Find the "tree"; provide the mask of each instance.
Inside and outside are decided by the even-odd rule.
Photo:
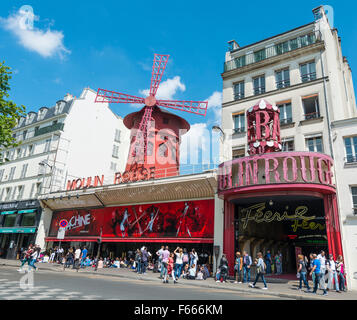
[[[16,126],[21,116],[24,116],[26,113],[24,105],[18,106],[9,99],[8,101],[10,88],[9,81],[11,78],[11,68],[5,65],[5,62],[0,62],[0,151],[7,148],[15,147],[19,145],[13,135],[12,129]],[[9,159],[0,159],[0,163],[7,160]]]

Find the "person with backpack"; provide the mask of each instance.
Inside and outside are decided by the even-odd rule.
[[[310,289],[307,278],[307,265],[303,255],[299,253],[298,258],[298,267],[297,272],[299,275],[299,289],[297,290],[302,290],[302,283],[303,281],[308,291],[310,291]]]
[[[262,289],[268,289],[264,276],[264,275],[266,271],[266,264],[264,263],[263,256],[261,252],[258,252],[257,257],[257,259],[255,259],[255,263],[257,268],[257,273],[256,278],[253,284],[250,283],[249,286],[253,288],[254,288],[259,278],[260,277],[261,277],[264,284],[264,288]]]
[[[315,274],[314,284],[313,293],[316,294],[317,292],[318,285],[320,284],[321,289],[323,289],[323,295],[327,295],[327,291],[325,287],[324,278],[324,274],[321,273],[321,262],[319,258],[318,259],[316,254],[313,255],[314,260],[313,263],[313,267],[310,273],[310,275]]]
[[[222,282],[225,284],[228,273],[228,261],[225,254],[222,254],[222,258],[221,258],[219,267],[220,271],[220,277]]]
[[[243,283],[250,282],[251,275],[251,271],[252,259],[245,250],[244,252],[243,250]]]

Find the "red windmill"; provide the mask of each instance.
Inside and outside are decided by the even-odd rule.
[[[205,116],[207,111],[208,102],[199,101],[159,100],[155,97],[170,55],[163,55],[155,54],[154,57],[149,95],[145,98],[102,89],[98,89],[95,102],[116,103],[144,104],[145,106],[140,111],[129,114],[124,119],[124,123],[127,128],[131,130],[131,143],[126,167],[126,171],[134,173],[140,171],[144,174],[143,170],[147,169],[147,173],[155,171],[155,178],[177,175],[179,168],[179,149],[181,130],[189,131],[190,126],[186,120],[170,112],[162,110],[158,107],[164,107]],[[136,180],[133,176],[130,180]]]

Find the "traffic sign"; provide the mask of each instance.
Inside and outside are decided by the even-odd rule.
[[[62,219],[59,223],[60,227],[64,228],[68,225],[68,221],[64,219]]]

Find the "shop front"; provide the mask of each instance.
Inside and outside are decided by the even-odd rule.
[[[114,258],[126,256],[145,245],[151,253],[155,253],[163,245],[168,245],[171,252],[178,246],[190,250],[194,248],[200,257],[200,263],[212,263],[214,232],[214,219],[216,178],[214,172],[200,174],[165,178],[161,180],[143,181],[133,183],[94,188],[86,190],[68,191],[41,200],[46,209],[47,214],[51,216],[46,237],[47,248],[54,247],[61,245],[65,250],[71,246],[86,246],[92,256],[97,256],[100,241],[100,256]],[[64,219],[67,223],[64,239],[57,239],[59,224]]]
[[[19,258],[20,254],[23,249],[28,247],[30,243],[35,243],[37,233],[37,229],[41,218],[41,213],[42,209],[38,200],[26,200],[28,201],[23,201],[4,203],[0,204],[0,258],[13,259]]]
[[[333,161],[329,156],[320,153],[300,152],[277,152],[240,158],[221,164],[218,184],[219,196],[225,201],[224,220],[224,250],[232,267],[235,251],[246,251],[254,258],[259,251],[264,254],[269,250],[274,257],[278,253],[282,258],[284,272],[292,273],[296,272],[296,256],[301,253],[307,256],[311,253],[319,253],[322,249],[327,253],[332,253],[336,259],[342,252],[342,248],[335,188],[332,171]]]

